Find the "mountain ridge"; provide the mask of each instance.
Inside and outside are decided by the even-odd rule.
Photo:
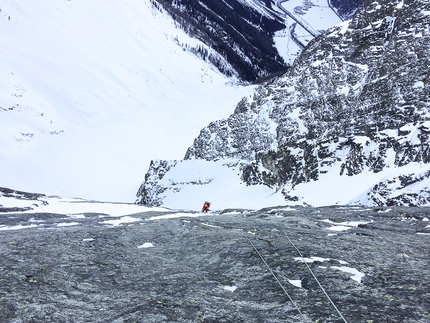
[[[413,1],[408,3],[384,1],[373,2],[367,1],[352,20],[337,26],[312,40],[289,71],[269,84],[259,88],[253,96],[243,99],[229,118],[213,122],[200,133],[186,153],[184,162],[202,159],[209,161],[215,161],[225,158],[236,158],[241,164],[237,180],[249,186],[264,185],[283,195],[291,203],[309,202],[305,187],[335,179],[339,181],[350,181],[350,186],[359,186],[362,192],[353,190],[347,203],[379,205],[428,205],[430,201],[430,192],[425,184],[429,177],[429,141],[428,136],[430,123],[428,74],[429,54],[427,43],[429,39],[429,4],[424,1]],[[137,197],[142,198],[142,188],[149,192],[154,182],[143,182]],[[164,173],[158,181],[165,191],[170,189],[169,184],[163,182]],[[173,193],[158,194],[158,201],[163,197]]]
[[[274,39],[276,32],[289,30],[288,32],[292,42],[297,42],[299,47],[303,47],[304,37],[311,39],[318,32],[311,26],[314,22],[306,21],[303,17],[311,7],[322,7],[319,0],[313,2],[296,0],[289,4],[291,12],[282,7],[282,3],[287,1],[255,0],[236,0],[227,2],[221,1],[216,2],[207,0],[200,1],[188,0],[151,0],[154,5],[163,7],[172,17],[189,35],[198,39],[204,43],[206,47],[191,48],[197,55],[210,62],[226,75],[237,75],[242,81],[251,82],[261,82],[261,79],[272,78],[287,70],[290,64],[284,58]],[[342,3],[334,2],[324,2],[325,6],[330,8],[340,17],[347,17],[361,6],[362,0],[349,0]],[[297,24],[304,26],[306,30],[300,30],[297,36],[295,28]],[[320,13],[322,19],[325,13]],[[284,38],[283,42],[290,42]]]

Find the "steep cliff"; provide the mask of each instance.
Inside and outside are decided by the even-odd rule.
[[[297,190],[298,185],[319,181],[335,176],[344,178],[352,186],[373,174],[373,180],[365,185],[366,189],[352,196],[350,203],[358,203],[382,205],[430,205],[430,190],[426,185],[430,176],[429,134],[430,130],[430,76],[428,68],[430,64],[430,35],[429,31],[430,13],[430,2],[422,0],[405,1],[366,1],[353,19],[335,27],[311,41],[289,71],[269,84],[260,87],[253,97],[243,99],[228,119],[216,121],[204,128],[186,153],[185,160],[203,159],[208,161],[231,158],[241,160],[240,179],[248,185],[265,185],[283,194],[287,201],[305,201],[306,190]],[[139,191],[140,201],[144,201],[152,186],[145,182]]]

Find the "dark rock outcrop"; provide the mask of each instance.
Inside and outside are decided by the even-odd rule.
[[[46,197],[46,195],[39,193],[31,193],[17,190],[9,189],[11,188],[0,187],[0,197],[13,198],[13,199],[29,201],[34,201],[34,205],[37,207],[38,204],[44,204],[47,203],[40,198]],[[24,211],[32,209],[32,208],[28,206],[22,207],[15,206],[11,207],[6,207],[0,204],[0,213],[13,212],[17,212]]]
[[[362,5],[364,1],[365,0],[329,0],[328,2],[330,6],[332,6],[336,11],[343,19],[344,20],[348,20],[352,18],[356,12]]]
[[[171,0],[154,0],[161,5],[188,34],[199,39],[213,51],[204,48],[192,49],[202,58],[209,61],[222,72],[228,75],[237,75],[240,80],[251,82],[269,75],[282,73],[287,69],[287,65],[276,49],[273,39],[274,33],[285,28],[283,19],[277,12],[273,10],[271,1],[256,1],[251,5],[243,1],[233,0],[228,2],[207,0],[200,1],[188,0],[175,1]]]
[[[137,203],[145,205],[158,206],[162,205],[162,199],[160,196],[166,189],[157,182],[162,179],[166,172],[176,165],[176,161],[172,161],[152,160],[150,164],[149,170],[145,175],[145,181],[146,185],[141,185],[138,191],[137,195],[139,199]]]

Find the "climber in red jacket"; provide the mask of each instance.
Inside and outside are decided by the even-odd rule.
[[[203,204],[202,211],[203,212],[208,212],[210,207],[210,202],[207,202],[207,201]]]

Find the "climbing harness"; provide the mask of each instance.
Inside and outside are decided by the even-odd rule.
[[[237,229],[243,232],[243,233],[245,237],[251,245],[263,262],[268,269],[279,285],[286,295],[290,300],[293,304],[302,317],[304,321],[305,322],[309,322],[309,321],[306,317],[301,311],[295,302],[288,293],[285,288],[268,264],[256,247],[249,238],[244,231],[239,228],[236,223],[236,225]]]
[[[287,234],[284,227],[281,225],[283,231],[285,236],[293,247],[294,247],[300,256],[302,261],[303,262],[304,262],[308,269],[319,286],[332,305],[335,309],[344,322],[347,323],[346,319],[344,317],[337,307],[331,299],[317,278],[314,274],[310,267],[297,247],[296,247]]]

